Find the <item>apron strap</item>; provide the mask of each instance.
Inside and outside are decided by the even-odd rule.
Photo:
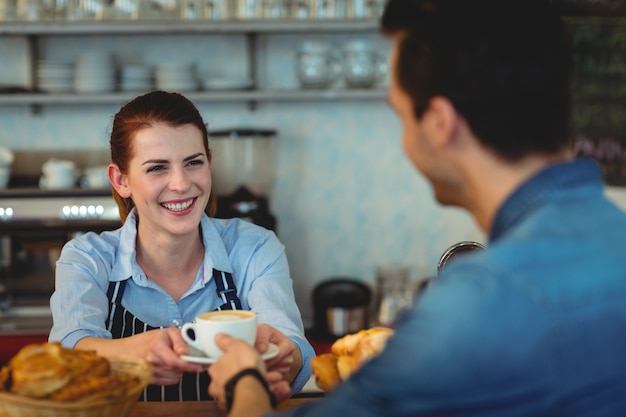
[[[225,302],[216,310],[239,310],[243,309],[240,300],[237,296],[237,290],[232,277],[232,274],[214,269],[213,270],[213,278],[216,284],[216,289],[217,295]]]
[[[124,281],[110,282],[107,291],[107,296],[109,300],[109,315],[106,323],[108,332],[111,332],[113,328],[114,322],[114,318],[118,307],[122,308],[121,303],[126,285],[127,280],[122,280]]]

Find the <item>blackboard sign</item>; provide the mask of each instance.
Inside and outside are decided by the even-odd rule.
[[[573,112],[573,143],[576,154],[595,158],[601,164],[607,184],[626,186],[626,21],[619,19],[578,18],[568,20],[575,54],[575,70],[573,82],[574,107]]]

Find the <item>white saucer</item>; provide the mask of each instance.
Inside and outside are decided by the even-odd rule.
[[[218,359],[216,358],[208,357],[204,356],[182,355],[180,358],[185,361],[188,362],[207,365],[214,363]],[[279,354],[279,347],[271,342],[267,351],[261,355],[262,360],[267,360],[271,359],[275,357]]]

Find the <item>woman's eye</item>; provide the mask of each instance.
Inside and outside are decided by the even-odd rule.
[[[165,169],[163,165],[156,165],[149,168],[148,168],[147,172],[153,172],[160,171],[164,169]]]
[[[193,160],[189,161],[189,165],[203,165],[204,162],[202,160],[196,159],[197,160]]]

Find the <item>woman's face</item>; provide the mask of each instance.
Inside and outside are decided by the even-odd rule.
[[[120,184],[125,195],[120,193],[123,197],[131,197],[138,211],[140,220],[140,232],[149,230],[156,233],[163,232],[175,235],[183,235],[188,233],[197,232],[199,223],[210,196],[212,181],[210,169],[210,163],[203,144],[202,133],[197,127],[191,124],[175,127],[162,123],[157,123],[152,126],[141,130],[135,136],[133,146],[133,157],[130,161],[127,174],[121,175]]]

